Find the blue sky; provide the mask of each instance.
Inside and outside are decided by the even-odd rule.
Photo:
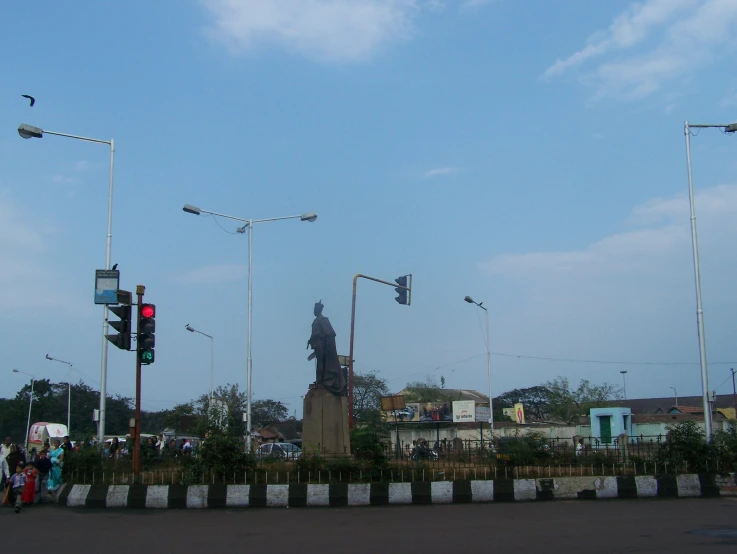
[[[119,264],[124,289],[146,284],[148,301],[157,304],[156,363],[144,369],[143,404],[146,409],[166,408],[208,391],[209,349],[206,339],[184,330],[186,323],[216,337],[216,384],[245,381],[247,237],[225,232],[208,217],[184,214],[184,203],[245,218],[269,218],[317,211],[316,223],[268,222],[254,228],[254,398],[278,398],[301,414],[301,396],[313,378],[313,366],[306,359],[313,304],[320,299],[338,334],[338,347],[346,355],[350,331],[351,282],[355,272],[390,280],[405,273],[414,274],[413,306],[393,302],[394,290],[374,283],[359,282],[356,346],[356,371],[376,370],[398,391],[407,381],[444,375],[448,387],[487,390],[483,320],[462,298],[470,294],[490,309],[494,393],[535,385],[560,375],[619,383],[621,368],[628,371],[628,397],[700,394],[683,123],[728,123],[737,120],[736,40],[737,4],[733,0],[648,0],[630,1],[194,0],[176,3],[130,2],[118,5],[83,1],[71,9],[58,1],[6,6],[0,41],[5,54],[0,90],[0,335],[4,338],[1,396],[12,395],[24,383],[13,367],[43,378],[67,379],[66,367],[44,360],[47,354],[73,363],[90,385],[99,386],[101,309],[92,303],[94,270],[104,266],[108,156],[106,147],[48,135],[41,140],[20,140],[15,130],[21,121],[53,131],[116,140],[113,262]],[[730,393],[729,362],[734,361],[737,253],[737,137],[705,129],[692,141],[711,388]],[[108,391],[134,395],[134,355],[110,348]],[[519,358],[518,356],[633,362],[624,365]],[[33,109],[20,94],[32,94],[38,99]],[[236,223],[218,221],[227,232],[235,231]],[[667,366],[634,362],[678,362]]]

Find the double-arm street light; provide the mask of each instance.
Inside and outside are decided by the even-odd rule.
[[[17,369],[13,369],[12,372],[23,374],[31,377],[31,388],[29,398],[29,404],[25,445],[26,452],[28,450],[30,423],[32,403],[34,392],[34,387],[35,377],[27,372],[21,371]]]
[[[110,269],[111,257],[112,217],[114,176],[114,158],[115,146],[114,139],[104,140],[68,134],[50,131],[22,123],[17,130],[19,134],[23,139],[42,138],[44,134],[59,136],[83,141],[108,145],[110,152],[110,162],[108,196],[107,224],[105,266],[106,271]],[[100,408],[98,434],[99,443],[104,444],[106,413],[107,354],[108,350],[106,336],[108,324],[108,315],[107,306],[103,304],[102,343],[100,395]]]
[[[301,221],[314,222],[317,218],[317,214],[311,212],[298,215],[255,220],[251,219],[245,219],[205,210],[188,204],[183,207],[183,211],[196,215],[205,214],[243,222],[243,226],[236,230],[240,233],[248,232],[248,309],[247,318],[248,322],[247,349],[247,405],[245,446],[247,452],[251,452],[251,439],[252,419],[251,415],[252,393],[252,272],[252,240],[254,224],[259,223],[291,219],[297,219]]]
[[[712,437],[712,416],[709,395],[707,362],[701,291],[698,244],[694,198],[694,192],[692,176],[690,140],[691,136],[691,129],[712,128],[722,129],[726,133],[732,133],[737,132],[737,123],[727,124],[691,124],[685,120],[684,131],[686,139],[687,168],[688,174],[689,198],[692,242],[697,311],[697,329],[699,344],[700,362],[705,430],[706,438],[710,441]]]
[[[71,407],[71,382],[68,378],[68,406],[67,429],[67,434],[71,435],[70,419]],[[62,360],[51,357],[46,353],[46,360],[54,361],[65,364],[69,366],[70,372],[73,367],[73,364]]]
[[[493,404],[492,395],[491,363],[490,337],[488,309],[483,304],[483,302],[479,303],[473,300],[470,296],[467,296],[463,299],[468,303],[473,304],[485,311],[486,329],[486,338],[487,360],[487,370],[489,393],[489,401],[490,407],[489,422],[491,430],[491,440],[493,445],[494,431]]]
[[[210,387],[209,402],[208,411],[212,410],[212,405],[214,385],[214,337],[196,329],[187,324],[185,327],[186,330],[191,332],[200,334],[210,339]]]

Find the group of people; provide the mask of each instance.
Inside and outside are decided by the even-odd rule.
[[[11,437],[6,437],[4,443],[0,447],[0,475],[3,485],[2,504],[15,507],[15,513],[20,513],[22,506],[46,502],[48,493],[56,491],[62,483],[62,470],[64,454],[71,446],[68,437],[64,437],[64,445],[58,440],[54,440],[52,445],[45,445],[41,452],[32,451],[31,455],[27,455],[22,446],[12,443]]]

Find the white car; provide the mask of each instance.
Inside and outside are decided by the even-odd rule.
[[[260,458],[265,458],[269,457],[280,458],[291,460],[297,459],[301,456],[301,452],[300,448],[293,444],[289,443],[267,443],[260,446],[257,451],[257,456]]]

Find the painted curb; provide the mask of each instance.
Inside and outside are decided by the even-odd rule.
[[[238,485],[64,485],[57,496],[59,504],[70,507],[101,508],[197,509],[265,507],[330,507],[505,502],[546,501],[564,499],[597,500],[601,499],[680,498],[737,496],[737,481],[735,475],[719,476],[704,474],[688,474],[675,476],[570,477],[510,480],[469,480],[399,483],[343,484]]]

